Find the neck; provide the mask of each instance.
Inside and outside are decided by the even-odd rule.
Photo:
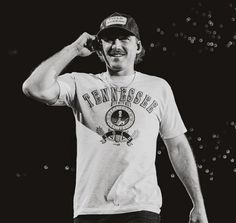
[[[132,76],[135,72],[134,68],[130,68],[123,70],[112,70],[109,68],[107,68],[107,71],[110,76],[127,76],[131,75]]]

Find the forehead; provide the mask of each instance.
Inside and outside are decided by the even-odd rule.
[[[118,28],[112,27],[114,28],[110,28],[102,31],[99,36],[101,38],[112,38],[122,36],[133,36],[135,35],[130,32],[124,29]]]

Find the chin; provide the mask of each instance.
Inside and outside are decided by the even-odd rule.
[[[120,59],[116,59],[118,60],[111,60],[110,63],[111,67],[124,68],[126,68],[129,64],[130,63],[126,60]]]
[[[119,71],[125,69],[123,68],[125,67],[120,64],[110,64],[110,68],[115,71]]]

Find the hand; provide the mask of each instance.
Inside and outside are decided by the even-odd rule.
[[[89,33],[84,32],[76,41],[71,44],[72,47],[76,49],[77,53],[78,56],[82,57],[86,57],[93,53],[94,52],[87,47],[88,46],[88,42],[94,41],[95,37],[94,35],[87,34]]]
[[[202,208],[195,207],[191,210],[189,218],[189,223],[208,223],[208,221],[205,209],[204,207]]]

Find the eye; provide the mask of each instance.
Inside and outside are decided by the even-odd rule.
[[[109,43],[113,43],[116,39],[118,39],[123,42],[127,42],[130,41],[130,37],[131,39],[130,35],[125,35],[122,34],[118,35],[111,35],[103,36],[102,38],[105,42]]]
[[[111,37],[110,37],[105,36],[101,38],[106,42],[111,42],[112,41]]]
[[[124,35],[120,35],[118,38],[119,40],[124,41],[129,41],[130,40],[130,36]]]

